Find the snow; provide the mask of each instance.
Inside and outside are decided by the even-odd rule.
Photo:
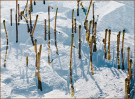
[[[127,47],[130,47],[131,51],[130,54],[134,64],[134,54],[133,56],[134,48],[134,12],[134,2],[130,1],[119,2],[113,1],[95,1],[95,15],[100,15],[97,24],[97,52],[93,53],[92,60],[93,66],[94,75],[91,75],[90,58],[90,49],[88,44],[85,40],[86,33],[83,27],[85,16],[80,6],[79,12],[79,17],[77,17],[76,6],[76,2],[72,1],[60,1],[54,2],[50,1],[46,1],[45,6],[42,1],[36,1],[36,6],[33,5],[32,20],[33,25],[37,14],[39,15],[36,27],[34,33],[34,39],[37,39],[37,50],[42,43],[42,48],[40,68],[40,72],[43,91],[38,90],[38,81],[36,76],[35,78],[35,73],[36,69],[35,64],[35,53],[34,48],[31,41],[30,35],[27,31],[26,23],[24,19],[20,21],[20,25],[18,26],[19,34],[19,41],[20,42],[16,43],[15,16],[15,1],[1,1],[1,97],[4,98],[61,98],[71,98],[70,77],[70,71],[69,66],[70,60],[70,56],[72,25],[72,19],[71,21],[72,13],[72,9],[74,9],[74,16],[77,20],[77,32],[74,36],[74,42],[75,48],[73,48],[72,66],[73,76],[73,83],[75,90],[75,94],[74,98],[125,98],[125,79],[128,75],[127,70]],[[117,36],[118,32],[124,30],[122,29],[126,29],[124,45],[124,55],[125,71],[118,70],[117,63]],[[54,8],[50,10],[51,26],[51,59],[54,59],[50,66],[48,63],[48,41],[44,41],[44,19],[48,19],[48,4]],[[105,29],[107,28],[112,30],[111,37],[111,60],[109,61],[104,59],[104,46],[102,41],[105,35]],[[56,9],[58,6],[57,29],[57,42],[59,55],[56,54],[56,50],[54,42],[54,26]],[[7,55],[6,68],[3,67],[4,63],[6,47],[6,37],[4,28],[3,23],[5,19],[7,31],[9,39],[9,44],[8,51]],[[81,33],[82,43],[82,47],[81,51],[82,57],[81,59],[78,58],[79,44],[78,46],[79,34],[78,35],[79,29],[78,30],[79,25],[82,25]],[[13,9],[13,26],[10,26],[10,18],[9,14],[12,7]],[[19,1],[21,12],[24,8],[27,1]],[[89,1],[83,1],[83,5],[87,10],[89,6]],[[29,58],[29,65],[30,66],[26,67],[26,54]],[[92,18],[92,9],[87,19],[90,21]],[[134,88],[135,87],[131,86],[132,94],[134,93]],[[120,41],[122,41],[122,35],[121,33]],[[48,20],[47,22],[47,32],[48,30]],[[120,42],[120,50],[121,48],[122,42]],[[131,82],[134,83],[134,78]],[[133,63],[132,65],[132,72],[133,70]],[[121,58],[121,51],[120,56]],[[107,40],[108,43],[108,37]]]

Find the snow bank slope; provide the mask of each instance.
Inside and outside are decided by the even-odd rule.
[[[36,2],[36,6],[32,6],[34,7],[32,14],[32,23],[34,23],[37,13],[39,16],[38,21],[35,30],[34,35],[34,39],[37,39],[38,49],[40,44],[43,44],[42,48],[40,72],[42,81],[43,91],[38,90],[37,79],[35,76],[35,54],[30,37],[30,33],[27,33],[27,29],[24,18],[19,26],[19,41],[16,45],[16,36],[14,16],[13,14],[13,27],[10,26],[10,21],[9,12],[11,7],[14,8],[13,12],[15,13],[15,2],[11,2],[14,4],[9,6],[4,6],[8,3],[2,0],[2,20],[5,19],[6,21],[7,32],[9,37],[9,47],[7,57],[7,64],[6,68],[3,67],[5,54],[6,41],[3,24],[1,27],[2,29],[1,38],[2,36],[1,54],[2,52],[1,67],[1,94],[3,98],[11,98],[15,97],[19,98],[23,97],[28,98],[28,97],[33,98],[41,97],[60,98],[64,97],[70,98],[70,69],[69,71],[70,54],[71,36],[72,30],[71,28],[72,24],[71,17],[72,9],[75,8],[74,16],[77,20],[77,32],[74,36],[74,43],[75,47],[73,50],[72,66],[73,74],[73,80],[75,91],[75,97],[80,98],[124,98],[125,92],[124,93],[125,87],[125,79],[127,76],[127,53],[127,47],[130,46],[131,48],[131,58],[135,57],[132,55],[133,51],[134,40],[133,35],[133,25],[131,20],[134,20],[132,11],[133,9],[122,2],[116,2],[112,1],[104,2],[95,2],[95,14],[99,14],[99,17],[97,29],[97,52],[93,54],[93,65],[94,75],[91,75],[90,58],[89,54],[90,50],[88,44],[85,40],[86,33],[83,27],[85,16],[81,8],[80,9],[80,15],[78,18],[76,15],[76,2],[47,2],[44,6],[41,1]],[[122,30],[126,28],[125,40],[124,51],[125,71],[119,70],[117,68],[116,43],[116,39],[118,31]],[[48,64],[48,42],[44,40],[44,19],[48,19],[48,5],[52,5],[51,14],[51,59],[54,59],[50,67]],[[104,37],[104,30],[107,28],[111,28],[113,32],[112,31],[111,38],[111,61],[104,60],[104,47],[102,41]],[[56,50],[54,42],[54,29],[55,11],[58,6],[57,31],[57,40],[59,55],[56,54]],[[78,42],[79,38],[78,31],[78,25],[82,25],[81,35],[82,39],[82,58],[78,60]],[[29,57],[29,65],[30,66],[26,67],[26,55],[30,56]],[[88,8],[90,2],[83,2],[84,7]],[[25,3],[19,2],[21,6],[21,10],[24,9]],[[91,20],[92,16],[90,11],[88,19]],[[128,18],[131,17],[131,19]],[[121,43],[120,46],[121,49]]]

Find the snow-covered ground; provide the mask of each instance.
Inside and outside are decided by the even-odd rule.
[[[42,92],[38,89],[37,84],[38,84],[37,79],[35,76],[35,55],[34,48],[31,41],[30,35],[27,31],[27,26],[25,20],[21,20],[20,24],[18,28],[19,32],[19,41],[20,42],[16,43],[16,37],[15,14],[15,1],[1,1],[1,97],[4,98],[29,98],[35,98],[39,97],[52,98],[71,98],[70,83],[70,72],[69,68],[70,58],[70,54],[72,26],[72,9],[74,9],[74,16],[77,20],[77,32],[74,36],[74,43],[75,47],[73,51],[72,65],[74,90],[75,96],[73,97],[80,98],[125,98],[125,79],[128,75],[127,70],[127,47],[130,47],[130,58],[134,61],[134,54],[133,56],[134,48],[134,2],[130,1],[126,2],[126,1],[121,2],[111,1],[95,1],[95,16],[99,15],[97,26],[97,52],[94,52],[92,57],[93,59],[93,65],[94,75],[91,75],[90,58],[90,49],[87,42],[85,40],[86,34],[83,24],[85,19],[85,15],[83,11],[80,6],[80,12],[78,17],[76,10],[77,5],[75,1],[59,1],[55,2],[51,1],[46,1],[46,4],[44,6],[43,1],[36,1],[36,6],[33,5],[32,20],[33,25],[37,14],[39,15],[37,23],[34,34],[34,39],[37,39],[38,49],[40,44],[42,44],[42,50],[40,67],[40,71],[43,90]],[[126,30],[124,48],[124,61],[125,71],[118,70],[117,61],[117,36],[118,32],[124,29]],[[48,41],[44,41],[44,19],[48,19],[48,5],[52,6],[53,8],[50,13],[51,21],[51,59],[55,59],[54,60],[49,67],[48,62]],[[105,35],[105,29],[107,28],[112,30],[111,37],[111,60],[109,61],[104,59],[104,45],[102,41]],[[7,21],[6,22],[6,26],[9,39],[9,44],[8,51],[7,55],[6,68],[4,68],[4,62],[6,47],[6,37],[4,28],[3,24],[3,20]],[[59,55],[56,54],[56,51],[54,37],[54,31],[55,13],[58,6],[57,29],[57,42]],[[80,24],[82,27],[81,33],[82,43],[82,58],[80,59],[78,58],[79,44],[78,45],[79,37],[79,31],[78,27]],[[11,7],[13,10],[13,26],[10,26],[10,11]],[[20,12],[25,8],[26,1],[19,1],[20,7]],[[87,10],[89,6],[89,1],[83,1],[83,5]],[[132,77],[131,94],[133,98],[134,89],[133,85],[134,81]],[[26,67],[26,54],[29,58],[29,65],[30,66]],[[92,10],[91,10],[88,17],[89,22],[92,18]],[[122,45],[120,41],[120,50]],[[120,62],[121,60],[121,51],[120,53]],[[122,42],[122,34],[120,39]],[[132,65],[132,72],[133,70],[133,63]],[[122,68],[122,61],[121,66]]]

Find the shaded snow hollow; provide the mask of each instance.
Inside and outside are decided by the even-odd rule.
[[[74,16],[77,20],[77,32],[74,36],[74,43],[75,47],[73,50],[72,64],[73,78],[73,82],[75,90],[75,98],[125,98],[125,79],[128,75],[127,70],[127,47],[131,48],[130,56],[133,60],[134,32],[134,9],[133,11],[134,6],[132,1],[128,2],[102,1],[95,2],[95,14],[99,16],[97,28],[97,52],[93,53],[93,65],[94,75],[91,75],[90,60],[90,56],[89,54],[90,50],[88,44],[85,40],[86,33],[83,27],[85,16],[81,8],[79,9],[80,13],[79,18],[76,14],[76,2],[61,1],[59,2],[46,1],[45,6],[42,1],[36,1],[36,6],[33,5],[32,20],[33,25],[37,14],[39,15],[36,28],[34,34],[34,39],[37,39],[38,49],[40,44],[42,44],[42,50],[40,68],[41,79],[42,83],[43,91],[38,90],[37,83],[38,85],[37,79],[35,76],[35,54],[30,37],[30,35],[27,31],[25,20],[21,20],[19,27],[19,41],[20,42],[16,43],[15,18],[15,1],[1,1],[1,22],[6,21],[6,26],[9,39],[9,45],[7,57],[6,68],[3,67],[5,55],[6,43],[6,38],[3,23],[1,23],[1,72],[1,98],[34,98],[38,97],[53,98],[70,98],[70,72],[69,68],[70,54],[71,36],[72,30],[72,23],[71,19],[72,15],[72,9],[75,9]],[[125,71],[119,70],[117,68],[117,59],[116,46],[117,42],[116,40],[118,32],[124,30],[122,29],[126,29],[124,48],[124,53]],[[48,5],[53,7],[50,14],[51,18],[51,59],[54,59],[50,67],[48,64],[48,42],[44,40],[44,19],[48,19]],[[104,59],[104,46],[102,41],[105,35],[104,30],[107,28],[112,29],[111,38],[111,60],[109,61]],[[57,43],[58,47],[59,55],[56,54],[56,50],[54,42],[54,33],[55,11],[58,6],[57,29]],[[78,39],[79,41],[78,26],[82,25],[81,35],[82,39],[82,57],[80,60],[78,57]],[[10,12],[10,8],[13,8],[13,26],[10,26],[10,18],[9,14]],[[20,10],[23,10],[26,3],[26,1],[19,1],[20,6]],[[86,9],[90,6],[88,1],[84,1],[83,4]],[[29,58],[29,65],[30,66],[26,67],[26,54]],[[87,19],[90,21],[92,18],[92,9]],[[122,35],[120,39],[122,42]],[[121,47],[121,41],[120,43],[120,49]]]

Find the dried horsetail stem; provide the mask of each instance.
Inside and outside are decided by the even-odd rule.
[[[93,3],[93,20],[92,25],[93,23],[92,32],[92,36],[94,32],[94,25],[95,21],[94,12],[94,1]]]
[[[29,12],[30,24],[30,33],[32,33],[32,27],[33,29],[32,24],[31,16],[32,8],[32,0],[30,0]]]
[[[89,47],[91,47],[91,43],[92,37],[89,36]]]
[[[119,54],[119,50],[120,38],[120,33],[122,32],[119,32],[118,36],[117,34],[117,52],[118,64],[118,69],[120,69],[120,63]]]
[[[29,13],[30,21],[30,35],[32,32],[32,28],[33,30],[32,24],[31,15],[31,11],[29,9],[30,15]]]
[[[111,30],[109,30],[108,41],[108,59],[109,61],[111,57],[110,52],[110,42],[111,34]]]
[[[96,37],[94,35],[93,41],[94,45],[93,50],[93,52],[96,52],[97,51],[96,44]]]
[[[91,74],[94,75],[93,69],[92,58],[92,50],[93,46],[94,36],[92,36],[92,38],[90,42],[90,60],[91,70]]]
[[[18,4],[18,0],[16,0],[16,13],[17,15]]]
[[[90,21],[89,24],[89,30],[88,37],[89,43],[91,39],[90,38],[90,34],[92,21]]]
[[[4,63],[4,67],[6,67],[6,60],[7,56],[8,44],[8,36],[5,23],[5,20],[3,20],[3,23],[5,31],[7,41],[6,50]]]
[[[130,80],[128,76],[125,80],[125,95],[126,99],[130,99]]]
[[[23,14],[26,18],[28,21],[27,14],[28,4],[28,0],[27,0],[24,10],[20,12],[20,17],[21,21],[22,19]],[[30,10],[30,9],[29,8],[29,10]],[[24,15],[24,14],[25,14],[26,15]]]
[[[42,92],[42,86],[40,74],[39,67],[40,69],[40,52],[38,52],[38,61],[37,65],[38,75],[38,90],[39,88]]]
[[[88,41],[88,20],[86,20],[86,41]]]
[[[107,35],[108,29],[105,29],[105,37],[102,41],[104,45],[106,42]]]
[[[89,48],[91,45],[91,41],[92,35],[90,38],[91,27],[92,21],[90,21],[89,24],[89,33],[88,37],[89,43]]]
[[[5,68],[6,66],[6,61],[7,57],[8,45],[6,45],[6,50],[5,55],[4,66]]]
[[[129,63],[130,59],[130,47],[127,48],[127,52],[128,64],[128,73],[129,71],[130,61]]]
[[[32,0],[30,0],[30,8],[31,10],[29,11],[33,12]]]
[[[74,95],[74,90],[72,78],[72,54],[73,44],[74,34],[72,32],[71,37],[71,46],[70,59],[70,74],[71,86],[71,97],[75,96]]]
[[[48,6],[48,37],[50,34],[50,6]]]
[[[16,23],[16,43],[18,43],[18,25],[17,22],[18,24],[17,19],[17,10],[18,6],[17,8],[18,2],[18,0],[16,0],[16,17],[15,15]]]
[[[74,12],[74,8],[72,11],[72,32],[73,34],[74,25],[73,27],[74,20],[73,22]]]
[[[37,14],[36,19],[34,25],[34,27],[30,35],[33,46],[36,45],[34,43],[33,36],[35,28],[37,23],[38,16]],[[30,30],[31,32],[31,29]]]
[[[127,99],[130,99],[130,79],[128,79],[127,84]]]
[[[37,39],[35,39],[35,48],[34,46],[35,50],[35,52],[36,54],[41,53],[39,54],[40,58],[41,56],[42,44],[40,44],[39,51],[38,53],[37,52]],[[38,55],[37,57],[39,58]],[[37,60],[38,62],[38,59]],[[38,66],[38,68],[39,68],[39,67]]]
[[[33,36],[31,36],[30,35],[31,39],[33,46],[35,45],[34,42]]]
[[[35,66],[37,67],[37,60],[38,62],[37,55],[37,39],[35,39],[35,43],[34,47],[36,58]]]
[[[24,18],[26,22],[27,26],[27,32],[30,32],[30,30],[27,18],[23,15],[25,14],[22,14],[22,15]]]
[[[26,55],[26,65],[28,68],[28,55]]]
[[[38,71],[38,90],[39,88],[42,92],[42,85],[41,80],[40,71]]]
[[[77,16],[79,16],[79,4],[80,0],[77,0]]]
[[[50,59],[50,6],[48,6],[48,64],[50,65],[51,64]]]
[[[42,46],[41,44],[39,50],[40,56],[41,58],[41,54]]]
[[[107,59],[107,55],[106,44],[107,35],[108,29],[106,29],[105,32],[105,43],[104,41],[105,47],[105,59]]]
[[[75,34],[76,32],[76,17],[74,20],[74,24]]]
[[[16,15],[16,43],[18,43],[18,30],[17,19],[17,13]]]
[[[94,1],[93,4],[93,24],[95,22],[94,11]]]
[[[46,32],[47,32],[46,25],[46,18],[45,20],[45,40],[46,42],[46,37],[47,33]]]
[[[40,44],[39,52],[37,54],[37,40],[35,38],[35,44],[34,48],[36,56],[36,70],[39,70],[40,66],[40,59],[41,55],[42,45]],[[36,71],[35,76],[37,76],[37,72]]]
[[[40,74],[40,69],[39,71],[40,65],[40,61],[41,53],[42,45],[40,45],[39,52],[37,53],[37,51],[37,50],[36,46],[35,47],[35,51],[37,54],[37,57],[36,55],[37,62],[37,66],[36,70],[37,70],[35,74],[36,77],[37,75],[38,79],[38,90],[39,88],[42,92],[42,86]],[[37,42],[35,39],[35,43]],[[35,45],[38,45],[36,44]]]
[[[56,53],[58,54],[57,42],[56,35],[56,22],[58,9],[57,7],[56,11],[55,20],[54,33],[55,41]]]
[[[125,93],[126,99],[128,99],[128,93],[127,95],[128,87],[128,80],[130,79],[126,78],[125,81]]]
[[[50,6],[48,6],[48,64],[50,65],[53,60],[53,58],[50,62],[50,7],[53,8]]]
[[[34,25],[31,35],[32,37],[37,23],[38,15],[36,15],[36,19]]]
[[[94,39],[94,45],[93,52],[96,52],[97,51],[96,44],[96,32],[97,22],[95,22],[95,26]]]
[[[20,15],[19,12],[20,14],[19,9],[19,3],[18,5],[18,24],[19,26]]]
[[[130,59],[129,64],[129,79],[131,79],[132,75],[131,69],[132,63],[132,59]]]
[[[37,54],[37,70],[39,70],[40,66],[40,59],[41,55],[40,50]],[[42,47],[42,45],[39,46]],[[40,49],[41,49],[41,48],[40,47]]]
[[[123,31],[122,43],[122,49],[121,49],[123,52],[124,44],[124,40],[125,32],[125,28]]]
[[[80,4],[82,8],[82,9],[86,16],[86,14],[87,10],[84,8],[82,2]]]
[[[97,26],[97,22],[95,22],[95,28],[94,35],[96,38],[96,34]]]
[[[12,27],[12,7],[10,10],[10,21]]]
[[[91,0],[89,6],[87,13],[85,18],[84,25],[85,26],[86,21],[90,10],[92,2],[92,0]]]
[[[121,50],[122,58],[122,70],[124,70],[124,60],[123,53],[124,41],[125,30],[123,30],[123,34],[122,41],[122,46]]]
[[[104,46],[105,54],[105,59],[107,59],[107,55],[106,46],[107,35],[108,29],[106,29],[105,32],[105,39],[103,39]]]
[[[81,25],[79,25],[79,59],[81,59]]]
[[[27,1],[25,8],[26,6],[26,10],[25,11],[24,9],[25,13],[27,19],[27,14],[28,4],[28,0]]]
[[[5,20],[3,20],[3,23],[5,31],[7,42],[7,46],[8,44],[8,36],[5,23]]]

